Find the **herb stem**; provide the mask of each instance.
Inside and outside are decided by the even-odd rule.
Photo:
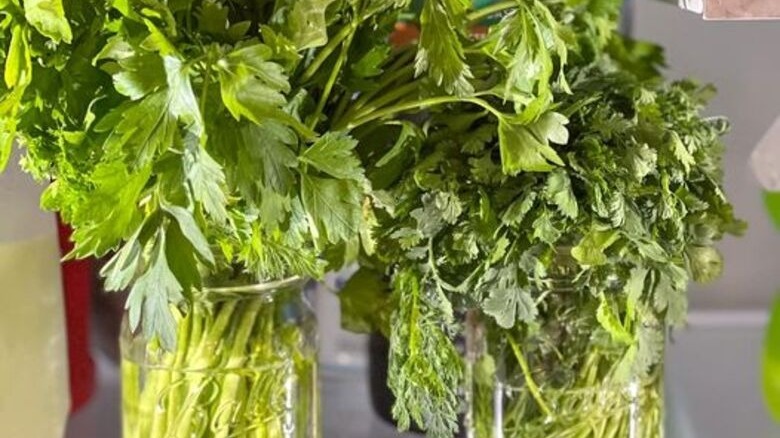
[[[348,53],[352,43],[357,28],[355,25],[344,28],[349,30],[341,48],[341,52],[339,57],[322,92],[319,102],[309,123],[309,127],[314,130],[323,114],[323,112],[337,81],[342,72],[342,69],[348,57]]]
[[[518,343],[511,336],[507,338],[511,346],[515,356],[523,371],[525,381],[528,386],[529,390],[543,412],[547,417],[552,416],[552,412],[542,398],[540,389],[533,379],[529,365]]]
[[[314,76],[324,63],[335,51],[341,44],[342,42],[353,34],[357,27],[358,23],[352,23],[354,24],[342,28],[334,37],[330,39],[328,43],[317,55],[301,76],[300,82],[307,82]]]
[[[358,116],[354,120],[346,122],[342,121],[337,124],[337,130],[352,130],[367,123],[403,112],[452,103],[461,103],[465,102],[480,106],[493,114],[500,119],[504,119],[505,115],[483,100],[476,98],[464,98],[452,96],[440,96],[432,98],[400,104],[395,106],[369,113],[364,116]]]
[[[406,76],[408,76],[414,72],[414,65],[409,65],[396,71],[389,75],[377,86],[376,90],[363,94],[355,103],[352,108],[356,111],[364,107],[372,98],[386,90],[388,86],[392,85],[396,81]]]
[[[467,21],[472,23],[479,21],[492,15],[517,6],[517,1],[513,0],[505,1],[486,7],[467,15],[466,17]]]
[[[201,117],[205,120],[206,114],[205,116],[206,107],[210,84],[211,78],[211,70],[212,66],[211,59],[211,50],[210,47],[208,52],[203,70],[203,84],[201,92],[200,101],[200,111]]]
[[[369,103],[370,102],[365,102],[361,106],[357,101],[353,107],[343,116],[348,120],[358,118],[364,115],[372,114],[386,105],[399,100],[404,97],[410,94],[418,89],[418,84],[414,82],[398,88]]]

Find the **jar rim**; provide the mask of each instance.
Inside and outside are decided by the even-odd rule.
[[[264,294],[282,289],[286,289],[291,287],[302,286],[306,283],[307,278],[300,276],[294,276],[283,279],[242,285],[203,287],[201,291],[207,294],[259,294]]]

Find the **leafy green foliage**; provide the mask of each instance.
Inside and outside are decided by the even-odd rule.
[[[495,319],[499,326],[506,328],[513,328],[519,322],[531,323],[537,316],[536,304],[529,292],[520,287],[517,277],[517,270],[512,268],[505,268],[499,271],[487,271],[485,278],[486,282],[483,286],[489,295],[482,304],[482,308],[485,313]]]
[[[391,291],[387,289],[387,284],[380,274],[368,268],[362,267],[353,275],[339,292],[339,299],[341,303],[342,313],[341,326],[346,329],[358,333],[370,333],[378,331],[389,337],[390,333],[390,295]]]
[[[72,39],[72,33],[70,25],[65,16],[65,12],[63,6],[63,0],[25,0],[24,5],[25,19],[39,32],[53,41],[57,43],[61,42],[70,43]]]
[[[45,207],[58,211],[74,227],[75,257],[112,255],[103,272],[108,290],[132,289],[128,307],[133,328],[142,325],[148,336],[158,335],[166,348],[173,348],[176,328],[174,313],[184,310],[195,289],[202,287],[202,278],[272,280],[290,276],[321,276],[328,265],[354,259],[357,246],[372,247],[375,215],[368,182],[356,152],[358,142],[353,131],[333,128],[336,117],[356,95],[346,80],[351,63],[370,62],[362,68],[381,74],[386,63],[406,72],[413,69],[414,60],[386,50],[368,58],[351,43],[355,35],[369,31],[389,35],[403,2],[388,4],[325,1],[285,2],[260,7],[243,1],[202,0],[171,2],[137,0],[82,2],[33,0],[0,2],[4,73],[0,115],[0,164],[5,165],[15,140],[25,149],[23,164],[37,179],[51,182],[42,200]],[[377,111],[390,102],[367,105]]]
[[[568,282],[593,323],[626,343],[631,335],[627,367],[649,369],[658,361],[659,339],[640,321],[680,322],[685,313],[687,279],[712,279],[721,271],[713,245],[726,233],[741,229],[720,187],[723,123],[700,117],[709,90],[688,82],[664,84],[657,72],[662,60],[654,46],[628,42],[615,34],[618,0],[505,2],[504,18],[482,40],[471,35],[472,22],[483,18],[464,0],[426,1],[420,14],[420,42],[394,50],[366,48],[365,41],[385,41],[409,1],[344,1],[322,0],[259,2],[215,0],[27,1],[0,1],[4,73],[0,111],[0,168],[7,162],[14,139],[25,149],[23,165],[35,178],[51,182],[42,202],[75,227],[76,257],[113,254],[103,272],[109,290],[132,289],[128,307],[133,322],[170,349],[175,339],[176,319],[204,278],[269,280],[290,276],[316,276],[358,256],[378,275],[365,284],[387,283],[382,311],[392,314],[385,329],[392,342],[389,385],[398,397],[394,412],[402,427],[414,420],[435,437],[451,437],[458,425],[458,388],[463,378],[459,356],[452,343],[461,310],[477,309],[491,316],[498,334],[530,334],[539,323],[566,314],[567,303],[553,303],[553,286]],[[350,293],[342,301],[357,314],[354,325],[377,307],[358,305]]]
[[[461,357],[451,342],[448,334],[438,321],[437,310],[438,306],[429,302],[426,284],[419,281],[412,272],[404,272],[397,276],[394,292],[399,307],[392,321],[390,360],[388,383],[396,395],[406,402],[394,404],[393,413],[403,431],[408,429],[412,421],[426,425],[429,436],[440,438],[450,436],[452,430],[456,429],[456,419],[451,413],[457,411],[459,402],[457,392],[462,373]]]
[[[469,81],[473,78],[470,67],[465,61],[465,56],[458,29],[462,27],[465,20],[466,2],[462,0],[432,0],[424,3],[420,19],[422,26],[422,31],[420,37],[420,49],[417,54],[416,70],[418,74],[429,71],[437,84],[444,87],[448,92],[464,96],[472,94],[475,90]]]
[[[548,113],[538,121],[530,125],[517,125],[502,121],[499,126],[499,136],[501,147],[501,155],[505,174],[514,175],[522,171],[531,172],[546,172],[554,169],[554,165],[562,166],[563,162],[555,150],[551,147],[551,143],[564,144],[568,141],[568,133],[565,127],[567,120],[558,113]]]
[[[653,46],[637,46],[614,33],[616,2],[583,2],[583,9],[569,9],[557,2],[523,2],[476,44],[461,32],[457,40],[468,55],[445,64],[457,72],[461,62],[470,67],[473,97],[436,98],[420,130],[400,129],[397,122],[371,118],[372,129],[355,137],[371,183],[382,188],[393,203],[377,213],[377,253],[362,255],[363,266],[384,274],[394,289],[390,384],[397,397],[396,413],[403,426],[410,418],[422,422],[432,436],[451,436],[452,430],[438,430],[458,417],[439,381],[428,376],[412,351],[427,355],[427,363],[440,363],[453,345],[452,328],[463,330],[456,316],[470,311],[484,314],[491,356],[505,361],[511,375],[526,376],[554,364],[551,379],[565,388],[578,388],[581,367],[597,368],[597,379],[613,382],[654,375],[662,358],[667,328],[685,323],[688,281],[709,281],[721,274],[722,260],[714,245],[727,233],[738,234],[742,228],[722,190],[723,121],[702,116],[709,90],[690,81],[666,83],[656,70],[660,61]],[[506,355],[509,340],[516,343],[526,366]],[[437,406],[436,413],[419,419],[411,413],[420,406]],[[401,131],[408,137],[400,144],[379,134]],[[418,344],[415,325],[425,326],[427,345]],[[425,387],[431,400],[410,389]],[[428,15],[439,2],[427,2]],[[362,148],[369,137],[376,147]],[[420,368],[420,374],[408,368],[409,362]]]

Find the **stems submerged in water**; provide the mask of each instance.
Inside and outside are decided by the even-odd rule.
[[[302,315],[293,309],[288,298],[276,295],[273,300],[263,296],[196,304],[180,322],[176,352],[166,352],[153,342],[148,344],[142,339],[124,339],[122,368],[124,421],[124,438],[319,438],[315,395],[317,388],[315,347],[309,330],[311,323],[291,319]]]
[[[622,368],[628,345],[610,339],[592,318],[576,318],[576,312],[567,314],[570,318],[555,319],[533,331],[498,330],[494,327],[484,327],[480,330],[489,334],[489,347],[481,347],[476,355],[467,347],[467,362],[472,370],[468,385],[467,438],[661,438],[663,434],[663,366],[654,364],[649,371],[634,367],[629,371]],[[469,328],[475,324],[467,322],[466,345],[474,344]]]

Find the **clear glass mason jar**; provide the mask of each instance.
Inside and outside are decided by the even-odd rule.
[[[550,279],[548,292],[538,325],[515,330],[487,330],[484,321],[484,316],[473,311],[466,316],[465,348],[467,376],[465,426],[467,438],[662,438],[664,433],[663,364],[655,364],[644,372],[635,367],[625,367],[624,359],[632,346],[613,339],[601,328],[596,316],[598,303],[590,292],[575,290],[570,279],[560,273]],[[656,321],[643,321],[641,328],[645,335],[656,339],[663,354],[664,327]]]
[[[164,351],[156,341],[150,341],[140,334],[131,332],[125,319],[121,338],[122,360],[123,438],[317,438],[321,437],[317,369],[317,333],[315,316],[303,293],[304,280],[295,278],[277,282],[253,285],[210,288],[198,293],[188,311],[179,318],[176,350],[172,352]]]

